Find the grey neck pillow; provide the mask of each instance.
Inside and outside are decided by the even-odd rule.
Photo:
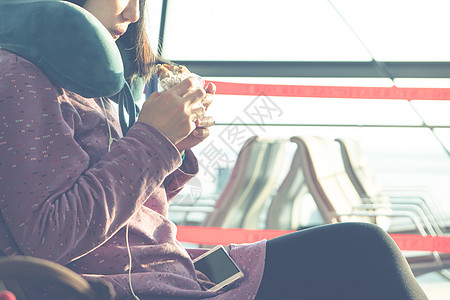
[[[119,104],[119,118],[124,136],[129,128],[133,125],[137,112],[130,89],[124,78],[124,67],[119,49],[110,34],[98,20],[83,8],[68,2],[56,0],[0,0],[0,47],[15,53],[32,62],[56,85],[87,98],[102,97],[113,97]],[[128,111],[129,116],[128,125],[124,118],[123,107]]]

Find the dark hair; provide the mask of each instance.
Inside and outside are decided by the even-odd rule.
[[[146,30],[146,0],[139,0],[139,5],[140,17],[138,22],[130,24],[126,33],[119,39],[121,44],[124,46],[131,57],[128,60],[131,65],[127,66],[126,78],[131,80],[136,76],[142,77],[148,80],[155,70],[155,62],[157,59],[151,48],[149,39]],[[81,6],[85,4],[86,0],[65,0]]]
[[[155,62],[157,58],[153,52],[150,43],[146,28],[146,0],[140,0],[139,3],[140,17],[138,22],[130,24],[127,31],[120,39],[124,40],[125,45],[129,45],[128,50],[131,50],[133,59],[131,69],[132,76],[139,76],[148,79],[152,74],[154,72]]]

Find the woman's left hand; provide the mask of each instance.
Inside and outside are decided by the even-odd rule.
[[[195,121],[196,128],[184,139],[177,144],[176,145],[177,149],[182,153],[186,150],[191,148],[197,145],[206,139],[210,135],[210,131],[209,127],[211,127],[215,122],[213,118],[209,116],[205,116]],[[206,111],[212,102],[216,91],[216,87],[213,83],[209,83],[205,90],[206,90],[207,94],[206,98],[202,101],[203,107],[204,105]]]

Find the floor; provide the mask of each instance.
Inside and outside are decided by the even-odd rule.
[[[429,298],[429,300],[450,300],[450,280],[445,278],[441,275],[437,273],[430,273],[418,277],[417,279],[419,283],[422,287]]]

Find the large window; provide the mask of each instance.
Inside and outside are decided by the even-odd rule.
[[[160,25],[163,0],[150,1],[150,33],[155,48],[162,41],[164,57],[176,61],[223,61],[268,62],[272,61],[297,62],[369,62],[373,60],[388,62],[450,62],[450,40],[446,38],[450,20],[447,15],[450,10],[450,2],[446,0],[283,0],[168,0],[165,14],[164,33],[160,42]],[[450,190],[445,183],[450,182],[450,162],[448,152],[450,148],[450,101],[408,100],[308,98],[302,97],[269,97],[265,99],[275,105],[272,116],[261,127],[244,112],[261,100],[254,96],[228,96],[218,95],[209,112],[217,121],[210,138],[194,150],[202,164],[198,180],[191,184],[197,198],[217,199],[227,179],[243,140],[253,135],[287,138],[294,135],[317,135],[334,138],[349,137],[359,140],[367,153],[380,181],[385,185],[428,186],[450,214]],[[364,86],[389,87],[394,84],[399,87],[450,87],[450,80],[446,78],[409,79],[367,78],[267,78],[253,77],[239,78],[236,73],[233,77],[205,77],[209,80],[233,82],[333,86]],[[239,140],[227,141],[232,133],[240,133]],[[185,189],[178,199],[185,198],[190,189]],[[286,163],[288,167],[290,156],[286,155]]]

